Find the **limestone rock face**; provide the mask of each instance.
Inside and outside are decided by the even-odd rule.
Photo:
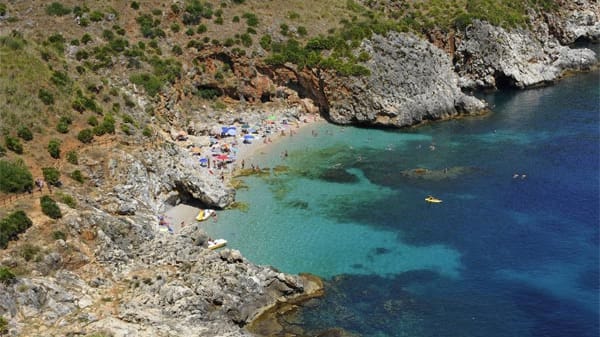
[[[454,73],[449,56],[440,49],[429,43],[408,34],[398,33],[391,33],[386,36],[373,36],[371,40],[363,42],[362,48],[372,56],[366,65],[371,71],[371,76],[350,79],[346,86],[348,93],[332,102],[329,117],[334,122],[344,124],[352,123],[356,124],[398,127],[413,125],[425,120],[443,119],[463,113],[475,113],[484,109],[487,105],[475,98],[462,93],[458,85],[458,76]]]
[[[524,88],[553,82],[561,76],[567,70],[586,70],[595,65],[596,61],[594,52],[588,49],[574,49],[560,45],[556,39],[548,35],[547,26],[541,25],[536,33],[530,31],[520,30],[508,31],[481,21],[476,21],[462,33],[458,42],[455,56],[458,73],[461,77],[460,85],[464,88],[492,88],[511,87]]]
[[[101,198],[104,208],[114,213],[122,215],[134,215],[140,207],[151,207],[157,212],[164,211],[165,204],[175,205],[180,202],[195,199],[208,207],[221,209],[232,203],[235,197],[235,190],[225,185],[216,172],[212,175],[205,169],[201,168],[197,159],[191,157],[190,153],[171,142],[165,142],[142,152],[131,153],[118,149],[113,149],[105,163],[97,164],[89,167],[88,175],[94,177],[98,181],[98,185],[112,184],[112,191]]]

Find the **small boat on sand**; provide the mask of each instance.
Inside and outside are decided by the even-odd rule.
[[[227,240],[223,239],[218,239],[214,240],[209,240],[208,243],[208,249],[214,250],[222,247],[226,245],[227,244]]]
[[[196,218],[197,221],[203,221],[214,215],[216,211],[212,209],[201,209],[198,214]]]
[[[440,199],[436,198],[432,196],[427,196],[425,199],[426,202],[431,203],[440,203],[443,201]]]

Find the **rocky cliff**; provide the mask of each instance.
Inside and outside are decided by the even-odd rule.
[[[161,232],[157,223],[157,212],[184,200],[222,208],[233,201],[234,190],[225,186],[221,180],[207,173],[201,174],[186,152],[174,143],[165,142],[155,146],[148,145],[137,151],[123,145],[115,146],[101,158],[94,157],[94,152],[82,152],[82,160],[99,192],[78,196],[83,203],[75,211],[63,206],[64,217],[59,222],[65,229],[68,238],[57,240],[43,259],[29,263],[33,274],[0,284],[0,313],[9,320],[9,336],[88,334],[103,331],[109,336],[251,336],[242,328],[269,308],[297,297],[319,293],[321,286],[317,279],[283,274],[270,267],[253,265],[236,250],[225,249],[217,252],[206,249],[208,237],[196,224],[191,224],[172,234]],[[8,267],[26,264],[18,254],[4,256],[0,264]]]
[[[521,30],[508,31],[500,27],[496,27],[482,21],[476,21],[459,34],[455,56],[455,65],[458,73],[461,77],[460,85],[464,88],[474,89],[483,88],[497,88],[512,87],[523,88],[551,83],[559,78],[568,70],[581,71],[591,69],[596,63],[596,57],[594,52],[588,49],[574,49],[560,44],[556,38],[549,34],[548,26],[544,24],[538,27],[537,33],[531,31]]]
[[[414,125],[426,120],[444,119],[463,113],[478,113],[486,107],[485,103],[473,97],[462,93],[458,85],[458,76],[453,70],[451,58],[440,49],[429,43],[409,34],[391,33],[386,36],[376,36],[364,42],[362,47],[370,54],[371,58],[366,64],[372,74],[367,77],[353,78],[345,84],[339,83],[345,89],[346,95],[334,94],[329,113],[329,117],[333,122],[345,124],[356,124],[398,127]]]

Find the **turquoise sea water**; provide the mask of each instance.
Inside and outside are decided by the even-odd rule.
[[[221,211],[218,222],[203,224],[211,236],[227,238],[230,248],[239,249],[249,260],[291,273],[310,272],[326,279],[326,295],[298,313],[291,324],[296,324],[312,335],[332,326],[365,336],[599,336],[599,221],[600,95],[599,72],[595,72],[565,79],[553,87],[493,94],[484,97],[495,110],[487,116],[442,122],[405,130],[376,130],[320,124],[303,128],[297,134],[273,145],[272,150],[245,161],[265,167],[285,166],[287,170],[264,177],[245,178],[248,189],[238,190],[237,199],[249,205],[248,211]],[[427,204],[423,199],[430,194],[444,200],[442,204]],[[429,174],[404,174],[416,168],[427,168]]]

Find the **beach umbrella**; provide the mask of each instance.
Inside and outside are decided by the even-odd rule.
[[[233,136],[235,136],[237,134],[237,130],[234,128],[229,128],[226,133],[226,135]]]
[[[244,136],[244,140],[250,140],[254,139],[254,136],[250,134],[248,134]]]
[[[192,147],[190,150],[192,154],[201,154],[202,151],[200,147]]]
[[[204,157],[203,157],[199,159],[199,162],[202,163],[206,163],[208,162],[208,158]]]
[[[220,154],[216,156],[216,159],[223,161],[227,160],[228,159],[229,159],[228,155],[224,154]]]
[[[250,127],[249,124],[246,123],[242,125],[243,130],[244,129],[248,129]]]
[[[277,117],[274,115],[270,115],[267,119],[270,121],[275,121]]]

